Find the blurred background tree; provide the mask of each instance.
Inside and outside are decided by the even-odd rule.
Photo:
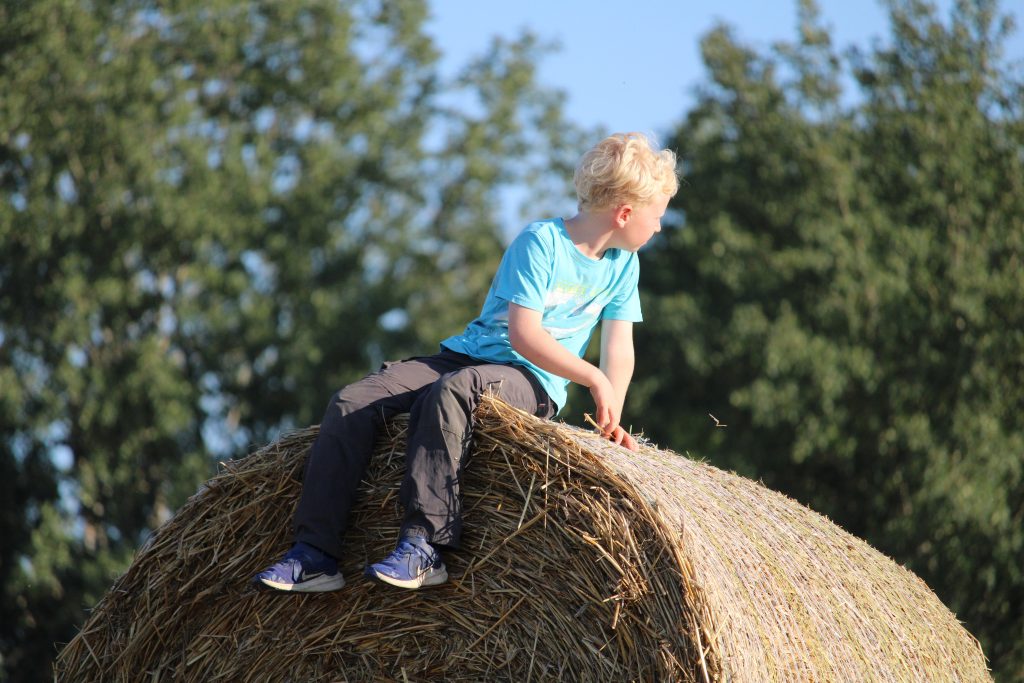
[[[566,196],[581,134],[562,118],[559,94],[536,87],[533,61],[542,48],[531,35],[498,42],[451,83],[439,76],[436,48],[422,29],[427,7],[419,0],[362,1],[306,0],[173,2],[41,0],[0,5],[0,498],[0,679],[50,680],[50,661],[146,537],[214,471],[215,458],[239,455],[290,427],[318,422],[330,393],[388,358],[428,351],[477,311],[503,247],[497,208],[503,186],[536,186],[538,195]]]
[[[890,2],[892,39],[867,51],[836,55],[811,2],[802,2],[799,40],[762,55],[738,42],[726,26],[707,34],[702,46],[710,80],[669,143],[681,153],[686,181],[673,206],[679,222],[646,255],[642,278],[646,323],[638,328],[638,365],[626,420],[641,420],[653,440],[759,479],[820,511],[918,573],[980,640],[1000,681],[1024,680],[1024,247],[1024,95],[1020,67],[1008,64],[999,49],[1009,28],[992,1],[959,2],[946,22],[926,2]],[[845,96],[843,83],[852,74],[858,89],[856,97]],[[709,412],[729,426],[716,429]]]
[[[597,138],[563,119],[559,95],[536,85],[535,60],[545,49],[533,36],[498,41],[451,82],[441,77],[422,0],[306,0],[181,2],[38,0],[0,3],[0,536],[0,680],[48,680],[52,657],[145,539],[213,471],[215,459],[240,455],[291,427],[316,423],[332,390],[390,358],[428,351],[477,312],[502,248],[499,207],[504,187],[529,187],[534,215],[564,201],[576,156]],[[1009,26],[991,0],[962,0],[945,20],[923,1],[891,0],[891,37],[866,49],[837,53],[811,2],[803,1],[798,39],[761,55],[720,26],[702,42],[708,81],[667,142],[680,152],[685,179],[666,230],[641,258],[645,323],[637,328],[638,365],[625,419],[657,443],[759,479],[817,509],[920,574],[979,638],[999,681],[1024,680],[1024,267],[1024,96],[1021,73],[1000,51]],[[577,390],[561,417],[578,423],[590,400]]]

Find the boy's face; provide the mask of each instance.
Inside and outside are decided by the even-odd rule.
[[[670,198],[668,194],[659,196],[650,203],[643,205],[624,205],[618,208],[619,221],[621,226],[617,234],[618,238],[618,247],[629,251],[636,252],[661,230],[661,221],[666,211]]]

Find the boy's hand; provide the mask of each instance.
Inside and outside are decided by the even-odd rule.
[[[609,432],[602,430],[602,436],[609,439],[617,445],[621,445],[634,452],[638,452],[639,446],[637,442],[627,430],[624,429],[619,425]],[[584,414],[584,420],[597,428],[597,424],[589,414]]]
[[[618,427],[620,416],[617,412],[617,403],[615,391],[609,379],[602,372],[596,371],[589,388],[595,403],[595,422],[604,435],[609,435]]]
[[[607,437],[612,441],[618,445],[621,445],[634,452],[638,452],[639,448],[637,443],[630,433],[618,425]]]

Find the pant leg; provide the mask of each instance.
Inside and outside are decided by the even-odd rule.
[[[460,491],[461,465],[472,436],[474,411],[485,393],[491,392],[509,404],[535,415],[547,418],[554,414],[554,406],[534,375],[526,368],[510,365],[478,364],[445,374],[417,399],[410,412],[410,431],[406,469],[401,490],[401,501],[406,511],[401,532],[424,533],[433,544],[458,547],[462,525],[462,509]]]
[[[442,354],[392,363],[385,363],[380,370],[341,390],[333,396],[325,412],[319,432],[306,461],[301,495],[294,519],[294,540],[308,543],[336,557],[343,555],[341,540],[346,529],[357,489],[364,476],[379,431],[387,420],[399,413],[407,412],[423,391],[445,373],[460,366]]]

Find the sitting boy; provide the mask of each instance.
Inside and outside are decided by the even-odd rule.
[[[499,266],[481,313],[462,333],[442,341],[439,354],[384,364],[380,370],[341,390],[331,400],[306,463],[302,492],[294,521],[294,545],[282,560],[257,575],[256,580],[276,589],[309,592],[336,590],[345,584],[337,565],[350,510],[380,429],[393,415],[409,412],[407,461],[399,498],[405,509],[398,546],[387,558],[366,568],[366,576],[388,584],[413,589],[446,582],[447,573],[438,548],[458,548],[461,530],[460,472],[472,435],[474,410],[485,393],[492,393],[507,403],[542,418],[551,418],[565,402],[568,381],[588,387],[595,403],[596,421],[608,439],[636,451],[636,442],[618,423],[634,366],[632,323],[642,321],[637,288],[639,269],[636,252],[660,230],[660,220],[678,187],[674,152],[654,149],[644,135],[631,133],[609,136],[584,155],[574,175],[579,211],[572,219],[553,218],[532,223],[510,244]],[[600,368],[582,359],[597,321],[602,321]]]

